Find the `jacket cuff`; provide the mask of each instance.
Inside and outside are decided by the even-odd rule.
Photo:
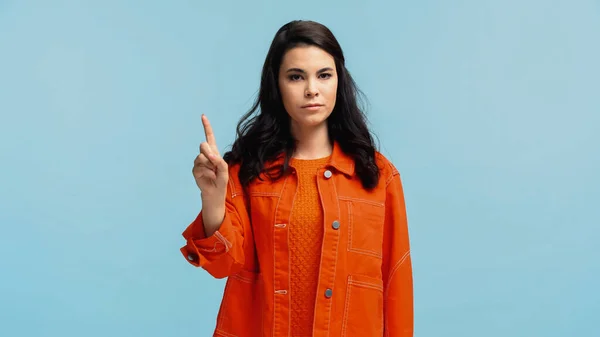
[[[232,244],[228,237],[233,234],[231,221],[228,212],[226,212],[224,220],[217,231],[214,232],[212,236],[206,237],[204,226],[202,219],[202,214],[201,212],[191,225],[184,231],[183,235],[186,240],[186,245],[181,248],[180,251],[189,263],[198,267],[204,267],[216,260],[224,254],[226,254],[232,246]]]

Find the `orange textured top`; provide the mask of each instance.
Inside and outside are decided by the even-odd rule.
[[[291,213],[289,232],[290,266],[290,285],[291,315],[290,320],[291,336],[296,337],[312,336],[313,326],[314,308],[319,272],[321,247],[323,238],[323,212],[317,187],[317,170],[328,162],[328,158],[309,160],[293,158],[292,163],[295,168],[298,181],[298,187]]]

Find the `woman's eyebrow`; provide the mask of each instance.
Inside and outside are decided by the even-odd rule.
[[[293,72],[306,73],[303,69],[297,68],[291,68],[286,71],[287,72]],[[333,71],[333,68],[330,67],[326,67],[321,69],[316,73],[319,74],[328,71]]]

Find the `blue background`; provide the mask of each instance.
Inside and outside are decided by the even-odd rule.
[[[600,3],[596,1],[398,1],[391,3],[305,0],[300,2],[136,1],[0,1],[0,336],[209,336],[213,328],[224,283],[189,265],[177,250],[184,243],[180,234],[201,208],[199,194],[190,171],[203,136],[200,115],[205,112],[212,120],[221,150],[232,144],[236,121],[250,106],[258,88],[261,66],[274,33],[282,24],[297,18],[317,20],[331,27],[347,53],[348,67],[369,99],[369,117],[384,152],[400,169],[405,187],[414,260],[416,336],[496,337],[515,336],[600,336],[597,318],[600,311],[600,210]]]

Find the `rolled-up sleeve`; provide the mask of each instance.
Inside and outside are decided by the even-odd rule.
[[[235,185],[230,184],[228,190],[226,201],[226,211],[224,219],[218,230],[214,232],[212,236],[207,237],[205,233],[202,217],[202,211],[198,214],[194,221],[188,226],[182,234],[187,243],[180,250],[186,260],[194,266],[203,268],[213,276],[217,278],[223,278],[231,275],[237,272],[244,264],[244,231],[249,221],[245,208],[245,204],[242,195],[236,193],[233,187]]]

